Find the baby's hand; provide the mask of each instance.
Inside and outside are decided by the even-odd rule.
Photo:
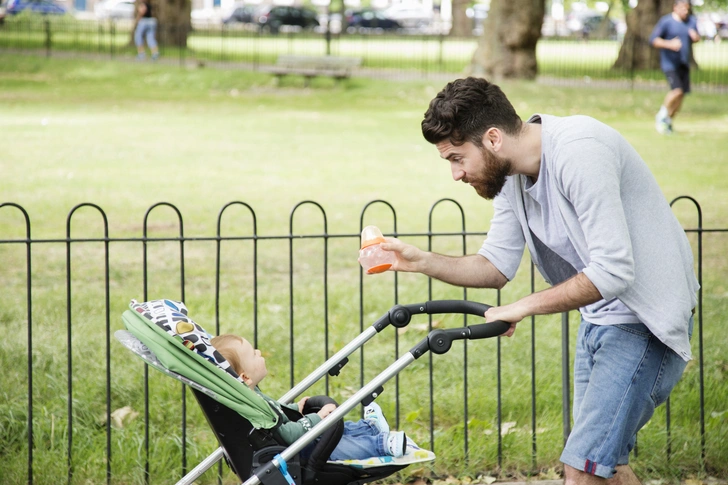
[[[318,413],[317,413],[322,419],[325,418],[329,415],[336,409],[336,405],[332,403],[329,403],[322,407]]]
[[[297,403],[299,411],[302,415],[306,403],[309,398],[309,396],[305,396]]]

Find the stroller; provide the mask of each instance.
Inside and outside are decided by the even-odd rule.
[[[381,479],[413,463],[435,460],[435,454],[409,443],[407,453],[401,458],[386,457],[330,462],[328,458],[343,434],[343,417],[359,403],[367,405],[383,390],[382,385],[428,351],[438,354],[447,353],[454,340],[487,338],[503,334],[510,326],[504,322],[494,322],[458,328],[433,330],[421,341],[296,441],[288,446],[277,441],[273,432],[280,418],[262,397],[246,386],[224,358],[209,344],[209,334],[190,318],[183,303],[170,300],[156,300],[140,304],[133,300],[122,316],[126,329],[115,332],[117,339],[151,366],[191,387],[194,395],[220,444],[219,448],[179,481],[177,485],[189,485],[223,457],[236,475],[247,485],[311,485],[319,483],[334,485],[358,485]],[[415,314],[465,313],[481,317],[490,306],[474,302],[455,300],[444,300],[415,304],[395,306],[282,397],[279,402],[290,403],[327,373],[337,375],[353,352],[390,324],[398,328],[406,326]],[[308,400],[304,413],[315,412],[331,400],[326,396],[316,396]],[[309,457],[303,460],[299,453],[320,436]],[[295,421],[300,416],[287,416]]]

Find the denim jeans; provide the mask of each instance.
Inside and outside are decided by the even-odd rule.
[[[380,432],[376,424],[370,420],[360,420],[356,422],[345,421],[343,434],[338,444],[331,454],[329,460],[335,461],[342,460],[355,460],[389,455],[386,447],[387,443],[388,433]],[[301,457],[307,459],[320,439],[319,437],[301,451]]]
[[[386,448],[388,433],[380,432],[376,424],[369,420],[360,420],[356,422],[346,421],[343,436],[330,456],[330,460],[363,459],[371,457],[384,456],[389,455]]]
[[[148,48],[152,49],[157,47],[156,37],[157,22],[156,18],[146,18],[142,17],[138,23],[134,35],[135,43],[137,47],[142,47],[145,37]]]
[[[628,465],[629,455],[636,442],[636,433],[651,419],[655,408],[665,402],[682,375],[687,363],[679,356],[655,337],[644,324],[594,325],[582,320],[578,333],[574,369],[574,398],[573,411],[574,425],[561,457],[562,462],[574,468],[600,477],[611,478],[616,471],[616,465]],[[692,335],[693,321],[691,316],[689,323],[689,335]]]

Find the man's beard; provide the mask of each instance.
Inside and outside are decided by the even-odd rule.
[[[483,160],[482,169],[478,172],[473,174],[469,174],[463,181],[472,185],[478,194],[485,199],[492,200],[499,194],[505,184],[507,177],[512,173],[512,163],[510,159],[498,157],[497,155],[492,154],[484,148],[480,148]]]

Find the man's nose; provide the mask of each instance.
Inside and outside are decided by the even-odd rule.
[[[452,176],[454,181],[458,181],[462,179],[465,175],[465,173],[460,167],[453,165],[451,168]]]

